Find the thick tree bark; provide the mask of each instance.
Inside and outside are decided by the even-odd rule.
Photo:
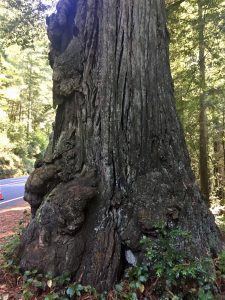
[[[143,234],[154,235],[154,225],[160,221],[170,226],[179,226],[193,233],[193,243],[184,247],[195,255],[215,255],[221,248],[220,236],[213,217],[206,206],[195,182],[185,144],[182,130],[176,114],[171,77],[168,59],[168,34],[165,22],[165,13],[163,0],[62,0],[57,7],[57,13],[48,18],[48,33],[51,43],[50,61],[53,67],[54,93],[54,104],[57,108],[54,133],[43,161],[30,176],[26,185],[25,199],[31,204],[33,217],[23,237],[20,249],[20,264],[23,269],[36,267],[45,272],[51,271],[57,274],[67,271],[71,271],[76,280],[95,285],[99,290],[109,288],[121,275],[127,263],[126,258],[131,251],[138,260],[141,256],[141,248],[139,242]]]

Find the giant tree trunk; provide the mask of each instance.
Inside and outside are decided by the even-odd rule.
[[[58,274],[64,271],[71,271],[76,280],[92,284],[101,290],[109,288],[121,275],[126,264],[126,257],[130,249],[138,260],[141,250],[139,242],[143,234],[152,235],[155,224],[161,221],[170,226],[179,226],[193,233],[193,244],[187,247],[194,255],[215,254],[221,249],[220,237],[212,215],[209,212],[196,185],[185,144],[182,130],[176,114],[168,56],[168,33],[166,28],[164,5],[163,0],[61,0],[57,7],[57,13],[48,18],[48,32],[51,43],[50,61],[53,67],[54,95],[54,104],[57,108],[54,134],[43,161],[30,176],[26,185],[25,199],[31,204],[33,217],[24,235],[20,249],[20,264],[23,269],[36,267],[45,272],[50,271]]]

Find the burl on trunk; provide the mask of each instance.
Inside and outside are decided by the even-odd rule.
[[[20,248],[20,264],[23,269],[36,268],[44,272],[51,271],[56,275],[66,271],[72,272],[75,280],[94,285],[100,290],[110,288],[121,275],[126,265],[126,253],[133,253],[137,260],[141,255],[140,240],[143,234],[151,235],[156,223],[163,222],[171,227],[180,226],[193,234],[193,243],[185,247],[194,255],[214,255],[221,249],[220,234],[195,182],[181,127],[176,113],[168,54],[168,33],[166,28],[164,0],[60,0],[57,6],[57,12],[47,19],[49,38],[51,42],[50,60],[53,70],[53,100],[57,109],[54,131],[43,161],[38,163],[35,170],[30,176],[26,185],[25,199],[32,205],[32,219],[23,236]]]

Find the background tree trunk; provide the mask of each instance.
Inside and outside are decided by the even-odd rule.
[[[199,104],[200,108],[199,117],[199,125],[200,129],[199,136],[199,172],[200,178],[201,190],[205,197],[207,205],[209,205],[209,181],[208,158],[208,136],[207,119],[207,115],[206,108],[207,110],[206,99],[206,81],[205,76],[206,76],[205,72],[206,68],[205,61],[205,44],[204,37],[205,27],[205,23],[203,11],[203,5],[202,0],[198,0],[198,7],[199,37],[199,61],[200,89]]]
[[[224,194],[224,180],[225,176],[224,167],[224,158],[223,139],[223,132],[221,133],[221,131],[215,139],[214,144],[214,185],[215,195],[219,201],[222,206],[225,192]]]
[[[184,246],[194,255],[215,255],[221,248],[220,236],[213,217],[203,201],[191,170],[182,130],[176,114],[168,56],[168,33],[166,28],[164,4],[162,0],[107,0],[63,0],[58,3],[57,13],[48,18],[48,33],[51,43],[50,62],[53,67],[54,92],[54,105],[58,107],[53,135],[43,161],[30,176],[26,185],[25,199],[31,204],[33,217],[23,237],[20,249],[20,264],[23,269],[35,267],[45,272],[50,271],[57,274],[67,271],[71,271],[75,279],[95,286],[100,290],[109,288],[121,275],[127,263],[126,258],[131,251],[138,260],[142,251],[139,242],[143,234],[154,235],[155,224],[160,221],[169,226],[179,226],[193,233],[193,244]]]

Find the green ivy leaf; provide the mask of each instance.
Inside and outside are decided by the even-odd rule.
[[[123,290],[123,285],[121,284],[117,284],[115,287],[116,291],[118,292],[122,292]]]
[[[73,297],[75,294],[75,289],[71,287],[70,287],[66,290],[66,294],[71,297]]]

